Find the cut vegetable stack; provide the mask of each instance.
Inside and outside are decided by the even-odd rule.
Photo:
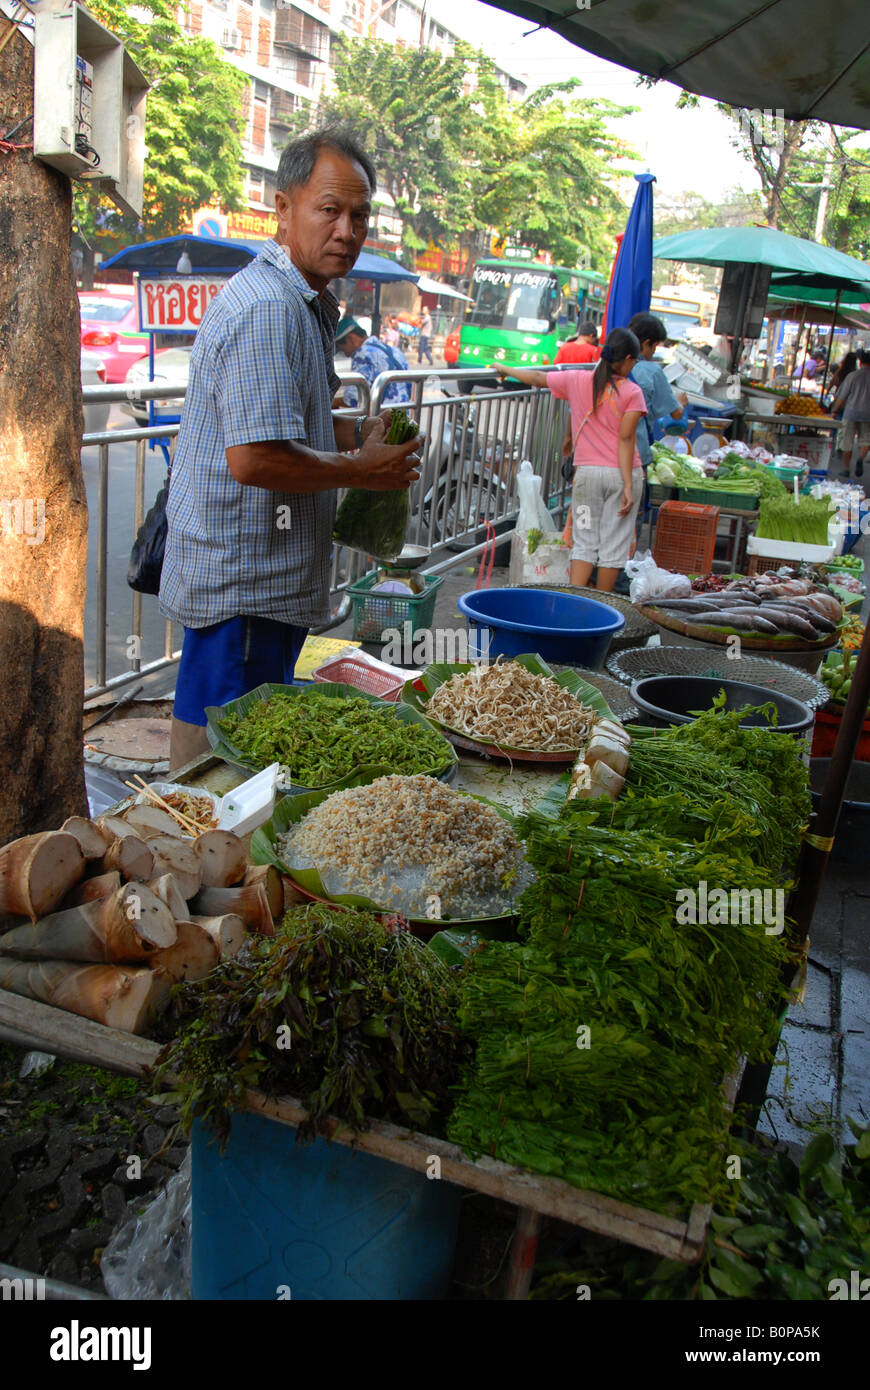
[[[200,979],[241,948],[248,928],[268,934],[274,932],[273,907],[280,912],[281,883],[276,871],[260,870],[248,885],[245,845],[231,832],[211,830],[190,840],[173,818],[149,806],[136,804],[123,815],[98,819],[70,818],[61,830],[15,840],[0,850],[0,987],[136,1034],[168,1003],[170,986],[178,981]],[[231,895],[215,902],[211,894]],[[205,904],[205,917],[193,916]]]

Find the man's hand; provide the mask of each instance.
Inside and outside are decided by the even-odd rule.
[[[416,469],[420,462],[418,451],[424,439],[420,435],[400,446],[387,445],[383,442],[386,432],[383,417],[375,417],[363,426],[364,443],[355,460],[360,466],[361,472],[353,485],[364,489],[378,491],[406,488],[420,476]],[[372,427],[365,431],[368,424]]]
[[[561,453],[564,458],[567,459],[573,456],[573,441],[570,427],[561,443]]]

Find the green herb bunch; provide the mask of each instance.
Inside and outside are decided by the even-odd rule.
[[[750,1299],[756,1301],[847,1299],[853,1297],[854,1271],[861,1279],[870,1267],[870,1130],[848,1121],[857,1142],[839,1149],[831,1132],[821,1131],[811,1140],[798,1164],[788,1155],[763,1142],[758,1146],[734,1145],[741,1162],[741,1177],[729,1183],[730,1201],[713,1213],[702,1260],[694,1266],[633,1251],[612,1242],[584,1262],[565,1258],[539,1266],[532,1299],[576,1299],[578,1286],[587,1285],[594,1300],[693,1300]]]
[[[310,1115],[299,1136],[327,1133],[326,1117],[335,1116],[362,1131],[369,1115],[430,1130],[448,1107],[449,1089],[469,1051],[458,1026],[458,984],[456,975],[425,945],[404,929],[388,930],[373,913],[350,910],[344,912],[313,906],[287,912],[275,938],[253,938],[238,957],[223,964],[202,981],[177,987],[174,994],[181,1030],[158,1058],[157,1082],[169,1080],[187,1127],[195,1116],[215,1124],[224,1143],[229,1134],[232,1110],[243,1107],[246,1088],[300,1098]]]
[[[686,725],[677,726],[634,739],[626,785],[644,795],[672,793],[681,799],[687,816],[703,821],[714,811],[720,836],[727,824],[744,826],[743,846],[771,869],[788,871],[794,866],[811,810],[808,781],[798,742],[768,727],[741,728],[740,720],[755,710],[724,711],[724,696],[718,696],[713,708]],[[756,835],[746,827],[746,816],[755,822]]]
[[[396,559],[402,551],[409,515],[408,489],[401,487],[393,490],[375,492],[365,489],[353,488],[348,491],[338,509],[333,534],[336,541],[388,562]],[[408,442],[419,434],[419,426],[409,418],[405,410],[393,408],[384,444],[396,446]]]
[[[786,935],[755,912],[782,887],[783,862],[796,846],[808,807],[806,776],[793,740],[762,728],[739,729],[740,714],[725,715],[720,707],[689,725],[633,743],[629,775],[638,785],[616,803],[566,801],[556,817],[538,809],[519,825],[537,878],[520,899],[522,945],[486,943],[472,956],[462,989],[461,1023],[477,1040],[476,1062],[467,1069],[447,1133],[468,1151],[488,1154],[652,1209],[683,1212],[694,1202],[727,1197],[722,1145],[729,1126],[722,1083],[742,1054],[760,1061],[775,1047],[777,1017],[787,997],[783,981],[792,954]],[[752,894],[725,915],[678,912],[689,891],[697,905],[701,885]]]

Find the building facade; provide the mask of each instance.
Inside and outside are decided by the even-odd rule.
[[[449,57],[454,51],[459,36],[431,15],[431,5],[410,0],[296,0],[189,0],[188,8],[179,14],[186,32],[211,38],[224,52],[227,60],[249,79],[244,95],[242,144],[246,170],[247,213],[214,214],[216,228],[228,235],[251,239],[272,234],[274,227],[268,211],[274,207],[275,179],[281,149],[287,140],[290,119],[302,108],[315,104],[333,83],[335,37],[340,34],[411,47],[421,45]],[[388,198],[380,198],[367,245],[387,253],[399,248],[402,228],[391,211]],[[522,98],[527,87],[521,78],[500,69],[499,77],[511,97]]]

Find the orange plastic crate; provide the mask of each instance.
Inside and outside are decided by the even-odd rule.
[[[788,566],[797,571],[799,563],[793,560],[768,556],[748,555],[747,575],[752,576],[778,570],[783,566]]]
[[[662,504],[659,509],[652,554],[657,564],[662,568],[685,574],[708,574],[712,571],[718,519],[720,510],[718,506],[670,501]]]

